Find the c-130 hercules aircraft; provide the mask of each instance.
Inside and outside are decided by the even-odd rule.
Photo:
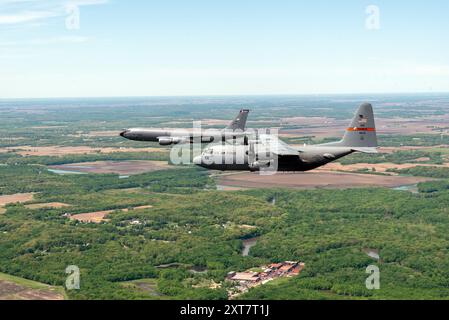
[[[208,169],[226,171],[230,170],[247,171],[272,171],[295,172],[308,171],[319,167],[355,152],[368,153],[378,153],[378,148],[374,117],[372,105],[364,102],[358,109],[350,125],[347,129],[342,140],[336,142],[314,145],[307,145],[298,148],[290,146],[280,140],[277,136],[270,133],[261,134],[257,131],[245,131],[244,126],[237,129],[241,130],[221,131],[226,135],[219,139],[208,139],[213,141],[222,140],[222,143],[209,146],[198,156],[193,159],[194,164]],[[204,136],[201,132],[201,141],[205,142]],[[194,141],[188,137],[184,141]]]

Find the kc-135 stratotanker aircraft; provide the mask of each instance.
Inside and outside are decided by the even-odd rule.
[[[208,146],[201,154],[193,159],[193,164],[209,169],[226,171],[230,170],[247,171],[254,171],[271,170],[289,172],[309,171],[319,167],[355,152],[368,153],[378,153],[378,148],[374,117],[372,105],[364,102],[358,109],[350,125],[347,129],[342,140],[336,142],[298,147],[289,146],[272,133],[261,133],[244,129],[249,110],[242,110],[238,117],[225,129],[221,131],[221,136],[211,135],[206,131],[200,133],[197,141],[206,142],[222,142],[218,144]],[[131,129],[120,133],[123,137],[134,140],[157,141],[163,145],[192,142],[196,139],[193,134],[181,135],[175,130],[164,131],[157,129]]]
[[[157,142],[161,145],[165,146],[183,143],[194,143],[195,132],[186,132],[186,130],[176,129],[162,129],[140,128],[131,128],[133,129],[128,129],[120,133],[121,136],[129,140]],[[223,137],[228,136],[231,138],[236,135],[241,135],[245,130],[249,110],[244,109],[239,112],[237,117],[223,130],[219,130],[209,129],[200,131],[196,136],[201,143],[211,143],[218,137]]]

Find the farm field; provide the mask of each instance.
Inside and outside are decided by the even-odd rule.
[[[318,169],[317,171],[338,171],[353,172],[361,170],[367,170],[390,175],[397,175],[394,173],[389,172],[389,170],[395,169],[399,170],[403,169],[407,169],[417,167],[445,168],[449,168],[449,162],[441,165],[432,164],[412,163],[399,164],[389,163],[373,163],[375,164],[366,163],[348,164],[346,165],[338,163],[331,163]],[[402,177],[398,177],[396,181],[400,182]]]
[[[132,175],[161,170],[165,170],[171,168],[176,168],[162,161],[99,161],[93,162],[74,163],[61,165],[49,166],[50,169],[70,172],[93,173],[102,173],[100,174],[114,173],[122,175]]]
[[[33,199],[34,195],[33,193],[17,193],[19,194],[4,195],[0,195],[0,213],[3,213],[4,208],[3,207],[9,204],[20,203],[31,201]]]
[[[70,205],[63,203],[55,202],[52,202],[48,203],[40,203],[25,205],[26,208],[33,209],[38,209],[53,208],[57,209],[70,207]]]
[[[0,300],[65,300],[65,294],[62,287],[54,287],[33,281],[28,280],[0,273]]]
[[[99,223],[105,221],[109,221],[106,218],[107,215],[111,214],[117,210],[105,210],[107,211],[102,211],[70,215],[70,219],[79,221],[84,222]],[[144,205],[146,206],[140,206],[132,208],[131,210],[140,210],[152,208],[154,206],[148,205]],[[118,211],[125,212],[129,212],[128,208],[124,209],[122,209]]]
[[[313,173],[299,173],[293,174],[281,173],[271,176],[263,176],[258,174],[248,173],[244,173],[226,176],[218,180],[219,185],[224,186],[250,188],[288,188],[299,189],[322,188],[335,188],[340,189],[360,187],[384,187],[391,188],[409,185],[413,185],[422,182],[432,180],[428,178],[395,176],[374,175],[354,173],[332,172],[325,172],[324,169]]]
[[[44,146],[40,147],[22,146],[18,146],[16,147],[9,147],[0,149],[0,153],[13,152],[20,155],[25,156],[50,156],[55,157],[59,156],[72,155],[95,154],[102,153],[104,154],[120,152],[148,152],[161,151],[157,148],[107,148],[109,147],[101,148],[95,148],[87,146],[76,146],[72,147],[58,146]]]

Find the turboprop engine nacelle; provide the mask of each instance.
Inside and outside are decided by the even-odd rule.
[[[270,160],[260,160],[249,164],[249,168],[252,170],[258,170],[262,168],[268,168],[270,166],[271,162]]]
[[[188,141],[188,139],[181,137],[162,137],[158,139],[159,144],[163,146],[166,146],[175,144],[184,143]]]

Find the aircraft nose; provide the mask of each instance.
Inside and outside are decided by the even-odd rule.
[[[202,156],[196,156],[195,158],[194,156],[193,163],[196,165],[201,165],[202,163]]]
[[[129,130],[125,130],[121,132],[120,135],[121,136],[125,138],[126,138],[126,134],[128,131]]]

